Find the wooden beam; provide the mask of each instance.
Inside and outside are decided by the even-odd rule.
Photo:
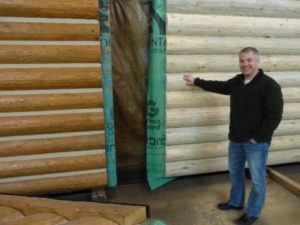
[[[84,46],[74,45],[0,45],[0,64],[10,64],[45,63],[101,63],[101,54],[99,45],[90,46],[88,45]]]
[[[229,96],[222,95],[204,91],[202,88],[194,87],[198,89],[197,91],[167,91],[166,93],[167,105],[167,109],[177,109],[205,107],[212,107],[229,106],[229,102],[230,100]],[[300,87],[290,87],[286,88],[282,88],[283,97],[285,103],[300,103]]]
[[[5,0],[0,2],[0,10],[2,16],[19,17],[29,17],[62,18],[87,18],[98,19],[99,16],[98,11],[98,0],[71,0],[67,1],[55,0],[48,1],[40,0],[26,0],[26,5],[23,0]]]
[[[0,68],[0,90],[14,90],[43,89],[75,88],[98,88],[102,87],[102,75],[100,67],[81,67],[75,68],[69,67],[71,68],[8,68],[6,69]]]
[[[97,173],[84,174],[65,176],[61,176],[57,173],[57,177],[49,178],[38,178],[30,180],[22,180],[4,183],[0,183],[0,192],[5,194],[28,195],[36,195],[56,193],[61,193],[66,192],[83,190],[97,188],[102,188],[106,187],[107,183],[107,172],[99,172]]]
[[[228,140],[222,141],[202,143],[187,144],[177,145],[172,145],[166,146],[166,161],[168,162],[183,161],[187,160],[200,159],[220,157],[228,155],[228,148],[229,142]],[[281,151],[292,149],[300,149],[300,134],[296,134],[294,135],[280,136],[276,136],[272,139],[272,143],[270,148],[270,152]]]
[[[34,111],[47,110],[70,109],[74,109],[97,108],[103,108],[103,95],[102,90],[101,92],[81,93],[73,93],[51,94],[45,94],[23,95],[0,95],[0,112],[17,112]]]
[[[229,106],[213,107],[207,106],[209,107],[203,107],[197,108],[197,103],[193,106],[188,103],[187,105],[184,101],[180,101],[184,104],[177,108],[171,109],[167,109],[166,114],[166,125],[168,128],[183,127],[207,126],[212,125],[216,125],[229,124]],[[286,103],[284,108],[283,119],[286,120],[300,119],[300,103]],[[213,97],[212,101],[209,105],[213,104],[217,102]],[[204,97],[203,104],[208,99]],[[218,101],[221,102],[222,98]],[[299,102],[299,96],[297,100]],[[195,103],[192,100],[191,103]],[[212,96],[211,94],[207,96]]]
[[[174,55],[178,55],[183,54],[187,55],[198,54],[215,54],[219,55],[228,54],[238,54],[239,51],[246,46],[255,46],[259,51],[265,55],[271,54],[272,55],[298,55],[300,48],[300,42],[299,38],[274,38],[252,37],[231,37],[191,36],[169,35],[167,37],[167,54]],[[274,48],[274,45],[278,47]]]
[[[139,224],[147,219],[146,214],[146,207],[142,206],[127,205],[121,204],[102,203],[84,202],[80,202],[57,200],[41,198],[25,197],[9,195],[0,195],[0,204],[3,205],[14,208],[21,211],[26,215],[41,212],[50,212],[58,214],[63,216],[69,220],[75,220],[81,217],[104,217],[115,222],[116,223],[122,225],[128,225]]]
[[[262,37],[271,38],[275,37],[284,38],[296,38],[300,36],[300,20],[298,19],[275,18],[261,17],[233,16],[211,15],[168,13],[168,30],[167,35],[202,36],[232,37]]]
[[[222,157],[206,158],[199,159],[195,159],[183,161],[169,162],[166,163],[166,177],[170,177],[188,175],[208,173],[213,172],[224,171],[228,170],[228,159],[227,155]],[[299,162],[300,149],[291,149],[293,150],[277,151],[269,152],[268,161],[268,165],[276,164],[281,163],[288,163]]]
[[[167,3],[167,9],[168,13],[196,14],[211,14],[226,15],[245,16],[268,17],[295,18],[300,18],[300,6],[299,1],[295,0],[279,0],[275,1],[271,0],[258,1],[254,0],[221,0],[223,1],[215,0],[208,1],[202,0],[188,0],[184,1],[178,0],[168,0]]]
[[[178,145],[187,144],[200,143],[209,142],[224,141],[228,140],[228,136],[229,128],[227,123],[223,125],[216,125],[192,127],[167,128],[166,131],[166,145]],[[278,136],[291,135],[300,134],[300,127],[294,125],[300,123],[299,118],[294,120],[283,120],[277,130],[276,129],[273,136]]]
[[[276,170],[269,167],[267,169],[269,175],[274,181],[278,182],[278,183],[289,191],[296,195],[296,196],[300,197],[300,184],[294,181],[288,177],[277,171]]]
[[[282,88],[291,87],[299,87],[300,85],[300,71],[268,71],[267,74],[277,81],[281,86]],[[186,85],[183,79],[183,73],[170,73],[168,74],[167,75],[167,90],[168,92],[175,91],[190,91],[197,92],[202,89],[200,89],[196,87],[191,87]],[[216,72],[196,73],[192,72],[195,77],[199,77],[203,79],[212,80],[224,80],[224,81],[229,79],[236,75],[239,72],[231,72],[227,71],[229,72]]]
[[[0,22],[0,40],[20,40],[22,41],[27,40],[31,41],[35,40],[37,41],[42,40],[44,41],[48,40],[67,41],[99,41],[100,33],[100,28],[99,24],[74,24],[52,23],[47,23],[17,22]]]
[[[119,224],[111,220],[107,219],[103,217],[99,217],[93,216],[95,217],[90,216],[92,217],[84,217],[77,219],[75,219],[69,222],[64,224],[65,225],[101,225],[117,225]]]
[[[17,117],[13,116],[7,117],[0,117],[0,136],[24,135],[27,134],[42,134],[49,133],[68,132],[81,131],[104,130],[104,116],[102,111],[98,113],[85,113],[63,114],[40,115],[26,116],[21,116]]]
[[[4,162],[0,162],[0,178],[19,177],[23,176],[38,175],[54,173],[87,170],[106,168],[106,158],[105,154],[89,154],[91,155],[72,156],[68,156],[48,158],[44,158],[24,160],[20,160]]]
[[[105,133],[101,134],[87,135],[76,135],[64,137],[53,137],[33,139],[9,140],[4,140],[0,141],[0,157],[16,156],[21,155],[30,155],[50,153],[63,152],[77,151],[99,149],[105,149]]]
[[[235,67],[238,72],[238,62],[237,64],[238,56],[236,55],[167,55],[167,73],[188,73],[221,72],[232,72]],[[262,57],[261,68],[264,68],[265,71],[300,71],[300,66],[299,62],[300,60],[300,55],[264,55],[260,57]]]
[[[36,214],[28,215],[28,216],[21,219],[16,220],[10,223],[12,225],[55,225],[64,224],[68,222],[65,218],[54,213],[34,213]]]

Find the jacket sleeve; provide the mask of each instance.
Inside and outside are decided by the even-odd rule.
[[[266,138],[271,139],[274,131],[278,126],[282,118],[283,108],[284,104],[283,102],[283,98],[280,85],[278,84],[274,81],[273,85],[271,85],[265,89],[264,94],[263,108],[264,112],[264,118],[262,122],[262,126],[259,129],[255,130],[253,138],[257,141],[260,142],[261,140],[265,140]]]
[[[216,81],[206,80],[198,78],[197,77],[194,81],[194,85],[195,85],[207,91],[216,93],[225,95],[229,95],[230,94],[231,84],[233,82],[233,78],[229,80],[225,81]]]

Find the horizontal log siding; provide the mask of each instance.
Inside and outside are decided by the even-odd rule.
[[[0,21],[0,128],[0,192],[10,194],[28,194],[33,195],[65,192],[95,188],[104,188],[107,182],[103,104],[103,97],[101,68],[100,33],[98,18],[98,1],[91,0],[49,1],[32,0],[24,1],[0,1],[0,8],[1,14]]]
[[[26,5],[23,0],[5,0],[0,2],[0,6],[1,16],[20,17],[33,17],[56,18],[83,18],[94,19],[98,18],[98,0],[71,0],[67,1],[55,0],[46,1],[42,0],[26,0]]]
[[[171,0],[167,2],[168,25],[167,42],[167,88],[166,97],[167,101],[166,120],[166,176],[179,176],[228,170],[227,162],[229,111],[229,97],[203,91],[199,88],[186,86],[182,78],[183,73],[191,73],[201,78],[211,80],[226,80],[239,73],[238,62],[238,53],[241,48],[248,46],[256,46],[261,53],[261,67],[281,85],[285,103],[283,119],[273,138],[268,161],[268,165],[296,162],[300,162],[300,144],[299,140],[300,130],[300,69],[299,65],[300,57],[299,27],[300,27],[299,1],[292,0],[284,1],[263,1],[259,3],[252,1],[231,1],[227,0],[217,1],[189,0],[185,1]]]
[[[0,40],[27,40],[31,41],[36,40],[40,41],[55,40],[62,40],[95,41],[99,41],[100,33],[99,24],[73,24],[53,23],[49,23],[17,22],[0,22]]]

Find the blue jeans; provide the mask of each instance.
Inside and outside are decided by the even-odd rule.
[[[268,151],[270,144],[265,142],[258,143],[256,144],[249,141],[240,143],[230,141],[229,148],[229,170],[231,182],[232,186],[231,186],[229,203],[234,206],[240,207],[244,205],[245,197],[245,188],[246,184],[245,173],[245,165],[246,161],[247,161],[251,177],[252,186],[250,194],[248,199],[248,203],[246,212],[248,216],[259,217],[260,214],[265,202],[266,192],[266,166]]]

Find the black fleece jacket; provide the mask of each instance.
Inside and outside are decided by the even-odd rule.
[[[230,95],[230,116],[229,139],[235,142],[242,142],[250,140],[252,138],[258,142],[271,142],[272,136],[274,131],[278,126],[282,118],[283,108],[283,99],[280,85],[270,77],[265,74],[261,68],[258,73],[249,84],[244,85],[244,78],[243,74],[239,74],[232,78],[226,81],[210,81],[197,78],[195,79],[194,84],[207,91],[226,95]]]

